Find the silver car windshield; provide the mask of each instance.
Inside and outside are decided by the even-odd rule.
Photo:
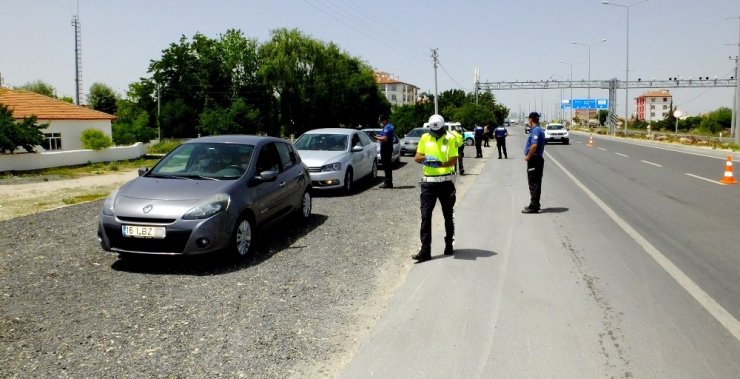
[[[417,129],[413,129],[405,136],[410,137],[420,137],[425,133],[429,132],[429,129],[423,128],[415,128]]]
[[[297,150],[330,151],[346,151],[348,148],[348,136],[343,134],[304,134],[295,141],[294,145]]]
[[[215,143],[192,143],[181,145],[160,161],[146,176],[162,178],[206,180],[233,180],[239,178],[247,171],[253,155],[254,145]]]

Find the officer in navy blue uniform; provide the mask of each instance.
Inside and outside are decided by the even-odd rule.
[[[506,147],[506,137],[508,136],[508,132],[506,128],[502,125],[501,125],[494,129],[494,135],[496,140],[496,144],[498,152],[498,159],[502,159],[502,149],[503,151],[503,155],[505,159],[509,159],[508,158]]]
[[[375,136],[375,139],[380,142],[380,147],[381,161],[384,171],[384,181],[378,188],[393,188],[392,173],[392,163],[393,143],[395,138],[394,127],[389,121],[387,116],[381,115],[379,118],[379,123],[383,129],[379,135]]]
[[[543,176],[544,160],[543,156],[546,141],[544,132],[539,123],[540,114],[533,112],[529,114],[529,124],[531,128],[524,151],[525,156],[524,159],[527,163],[527,171],[528,183],[531,197],[530,204],[522,210],[522,213],[538,213],[540,210],[540,201],[542,177]]]
[[[481,145],[484,137],[484,129],[480,125],[476,125],[474,129],[474,133],[476,152],[476,158],[482,158],[482,149]]]

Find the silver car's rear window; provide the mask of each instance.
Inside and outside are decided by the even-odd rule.
[[[295,141],[294,145],[297,150],[334,151],[346,151],[348,148],[348,136],[344,134],[304,134]]]

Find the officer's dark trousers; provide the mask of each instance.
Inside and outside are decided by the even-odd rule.
[[[544,161],[543,157],[534,154],[527,162],[527,172],[529,188],[531,198],[529,206],[530,209],[539,210],[540,208],[540,200],[542,179],[543,175]]]
[[[464,166],[463,162],[464,154],[464,146],[462,146],[458,148],[458,156],[457,163],[459,172],[462,173],[464,172]]]
[[[431,254],[432,232],[432,215],[438,198],[441,205],[445,223],[445,229],[446,233],[445,242],[452,242],[454,238],[454,229],[453,210],[456,199],[456,190],[453,182],[450,181],[446,182],[421,182],[420,206],[421,212],[421,228],[420,232],[421,244],[421,253],[426,254]]]
[[[482,148],[481,146],[483,138],[482,137],[480,138],[475,138],[476,156],[477,157],[482,157]]]
[[[381,143],[381,162],[383,166],[384,172],[384,183],[388,186],[393,184],[392,177],[392,164],[393,166],[392,159],[392,145],[388,148],[384,148]]]
[[[504,137],[496,137],[496,142],[498,153],[499,160],[502,156],[502,148],[504,157],[508,157],[506,149],[506,138]]]

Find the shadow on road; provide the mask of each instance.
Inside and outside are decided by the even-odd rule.
[[[553,207],[549,208],[542,208],[540,211],[540,213],[563,213],[569,211],[569,208],[561,207]]]
[[[290,246],[296,241],[309,233],[327,221],[327,216],[313,213],[307,221],[292,220],[281,224],[272,229],[259,231],[251,255],[242,259],[234,258],[223,252],[191,256],[133,256],[119,259],[110,266],[113,270],[128,272],[161,275],[188,275],[199,276],[227,274],[260,264],[274,255],[287,249],[302,249],[302,246]]]
[[[487,258],[492,257],[499,254],[498,253],[486,250],[476,249],[455,249],[453,255],[441,255],[433,256],[431,260],[448,258],[464,260],[476,260],[479,258]]]

